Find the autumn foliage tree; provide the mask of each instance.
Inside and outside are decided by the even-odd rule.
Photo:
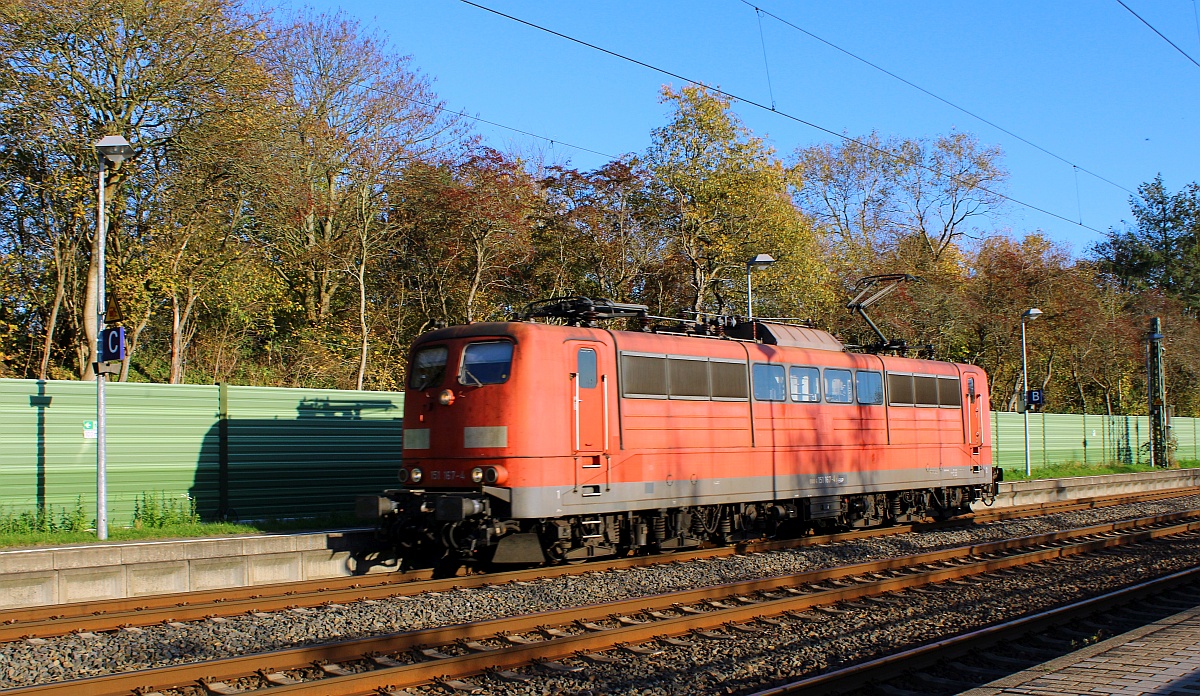
[[[166,151],[186,148],[187,134],[213,118],[229,117],[260,97],[265,85],[256,57],[257,22],[229,0],[91,0],[83,3],[66,0],[15,0],[0,5],[0,130],[13,211],[29,234],[20,246],[46,260],[54,291],[38,321],[43,337],[39,375],[46,375],[61,311],[66,308],[70,342],[78,375],[89,377],[96,357],[97,238],[86,211],[95,189],[96,158],[91,145],[100,136],[117,133],[129,138],[137,153],[108,177],[109,222],[115,275],[121,274],[123,231],[136,224],[128,191],[136,179],[143,211],[154,204],[154,195],[146,190],[160,181],[143,175],[141,160],[164,158]]]
[[[992,408],[1013,408],[1020,374],[1020,312],[1035,305],[1046,313],[1029,331],[1030,377],[1046,389],[1053,410],[1121,414],[1145,411],[1142,338],[1148,317],[1162,316],[1167,331],[1168,391],[1178,413],[1200,413],[1200,331],[1197,327],[1200,199],[1196,183],[1172,193],[1159,178],[1146,183],[1131,202],[1134,224],[1115,229],[1085,258],[1075,258],[1037,232],[1008,231],[1002,194],[1007,177],[1000,150],[965,132],[908,138],[873,134],[798,148],[784,161],[737,117],[737,104],[704,85],[666,86],[660,94],[664,115],[647,148],[586,169],[490,147],[438,98],[431,80],[388,41],[341,13],[256,13],[238,0],[11,0],[0,4],[0,376],[44,379],[88,377],[94,359],[97,265],[95,140],[108,133],[127,136],[137,153],[109,175],[108,283],[130,340],[120,380],[402,389],[407,348],[418,334],[442,324],[506,319],[532,299],[580,294],[646,304],[660,317],[692,312],[746,314],[745,261],[766,252],[778,262],[755,278],[755,315],[807,319],[855,344],[874,339],[844,306],[859,276],[904,271],[921,277],[872,309],[886,333],[938,357],[980,364],[992,375]]]
[[[688,85],[676,91],[664,87],[662,100],[673,107],[668,124],[654,130],[646,161],[652,177],[650,187],[657,224],[669,252],[676,256],[687,274],[686,302],[693,312],[745,310],[745,297],[737,280],[743,278],[746,261],[759,253],[770,253],[783,263],[778,270],[806,279],[805,291],[790,295],[788,303],[778,303],[772,310],[801,314],[816,307],[826,287],[811,223],[791,202],[783,165],[762,139],[753,136],[732,112],[728,100],[700,86]],[[770,302],[769,292],[762,300]]]

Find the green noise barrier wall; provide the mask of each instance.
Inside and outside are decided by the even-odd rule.
[[[106,386],[106,425],[109,519],[114,526],[130,524],[136,500],[144,493],[181,499],[192,496],[203,518],[252,519],[301,517],[333,513],[353,513],[355,496],[396,485],[395,474],[401,460],[403,393],[229,386],[111,383]],[[0,514],[14,514],[43,507],[56,516],[60,508],[73,508],[81,497],[90,520],[95,516],[96,452],[96,388],[93,382],[0,380]]]
[[[401,453],[403,393],[229,386],[112,383],[107,386],[107,448],[110,521],[115,527],[131,522],[135,502],[142,493],[194,499],[203,518],[253,519],[299,517],[353,511],[355,497],[395,486]],[[0,515],[45,508],[53,514],[82,500],[90,520],[95,516],[95,383],[0,379]],[[1148,419],[1144,417],[1037,413],[1028,418],[1032,467],[1066,462],[1147,464]],[[1024,468],[1024,431],[1021,413],[992,412],[994,462],[1009,469]],[[1200,460],[1200,418],[1174,418],[1171,430],[1177,460]]]
[[[1031,469],[1059,463],[1076,462],[1087,464],[1113,463],[1150,465],[1148,416],[1121,416],[1041,413],[1029,413],[1029,444]],[[1008,469],[1025,469],[1025,447],[1023,414],[1009,412],[992,412],[993,463]],[[1170,422],[1173,459],[1200,461],[1200,418],[1175,417]]]

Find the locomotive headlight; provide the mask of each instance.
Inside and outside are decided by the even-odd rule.
[[[471,479],[475,484],[482,483],[485,479],[485,469],[478,467],[476,467],[471,470]]]
[[[403,467],[398,470],[397,477],[400,483],[405,483],[410,479],[409,471]]]
[[[409,472],[409,480],[414,484],[418,484],[422,481],[423,477],[423,471],[418,467],[413,467]]]
[[[446,389],[438,394],[438,404],[445,406],[449,406],[453,404],[455,400],[454,392],[450,389]]]
[[[495,467],[487,467],[483,472],[483,479],[485,483],[494,484],[499,480],[499,473]]]

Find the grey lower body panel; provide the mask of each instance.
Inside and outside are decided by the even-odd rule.
[[[521,487],[512,489],[512,513],[515,518],[545,518],[571,515],[608,513],[661,508],[740,503],[931,488],[987,485],[991,483],[992,469],[986,466],[943,467],[932,473],[923,469],[913,469],[749,477],[733,477],[726,479],[671,480],[611,483],[586,481],[576,486]]]

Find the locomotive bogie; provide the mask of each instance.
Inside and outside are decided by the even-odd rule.
[[[425,334],[414,346],[404,417],[404,465],[380,527],[408,558],[494,564],[568,562],[629,553],[658,552],[836,527],[855,528],[960,514],[995,492],[984,372],[970,365],[849,353],[830,335],[812,329],[761,323],[758,341],[510,322],[453,327]]]
[[[414,507],[399,506],[390,517],[399,526],[391,532],[417,542],[409,545],[411,559],[434,563],[448,556],[455,561],[496,565],[578,561],[640,553],[655,553],[697,548],[704,544],[721,545],[753,539],[782,537],[835,528],[861,528],[916,521],[929,517],[944,518],[969,511],[969,504],[982,497],[983,491],[973,487],[953,487],[937,491],[900,491],[745,504],[720,504],[531,520],[500,519],[485,499],[472,492],[445,492],[435,497],[436,507],[430,511],[419,490],[411,500]]]

